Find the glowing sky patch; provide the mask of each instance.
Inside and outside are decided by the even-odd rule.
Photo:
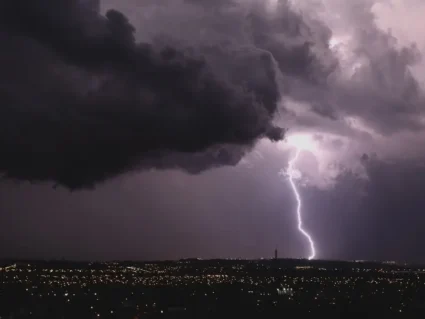
[[[300,150],[305,150],[309,151],[313,153],[317,151],[318,147],[313,138],[310,134],[292,134],[294,135],[290,135],[287,139],[288,144],[293,147],[295,147]]]

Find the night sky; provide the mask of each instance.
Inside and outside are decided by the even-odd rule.
[[[391,260],[425,263],[425,62],[422,55],[425,51],[425,3],[421,0],[300,0],[141,0],[5,0],[0,2],[0,215],[0,258],[59,258],[92,260],[242,257],[247,258],[271,257],[276,246],[281,257],[307,258],[309,251],[308,243],[297,228],[295,197],[288,181],[288,161],[301,149],[294,176],[303,202],[302,213],[304,225],[316,242],[317,258]]]

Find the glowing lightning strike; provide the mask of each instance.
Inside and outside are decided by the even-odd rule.
[[[297,149],[296,154],[293,159],[289,161],[288,172],[289,180],[297,201],[297,213],[298,225],[298,229],[308,240],[310,245],[311,253],[309,257],[308,256],[308,260],[314,259],[316,254],[314,241],[313,240],[311,236],[303,229],[301,211],[301,204],[302,206],[301,198],[298,191],[294,181],[293,180],[293,166],[297,160],[302,149],[298,148]]]

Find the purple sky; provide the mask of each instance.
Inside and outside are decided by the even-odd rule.
[[[5,48],[0,58],[0,123],[0,170],[4,177],[0,183],[0,238],[3,248],[0,257],[96,259],[161,259],[191,257],[271,257],[276,246],[283,257],[307,257],[309,245],[296,229],[296,203],[284,173],[296,147],[304,148],[296,165],[297,181],[303,200],[304,225],[316,240],[317,258],[356,259],[387,259],[425,262],[425,198],[422,193],[425,182],[425,98],[424,24],[425,4],[420,0],[306,0],[302,1],[226,0],[101,0],[100,5],[94,0],[34,0],[25,12],[21,0],[0,4],[0,39]]]

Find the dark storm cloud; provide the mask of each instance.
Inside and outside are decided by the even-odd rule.
[[[224,40],[226,34],[233,34],[232,40],[226,39],[228,41],[247,41],[255,47],[270,52],[276,61],[282,73],[287,76],[294,76],[315,83],[325,82],[327,77],[337,66],[337,60],[329,48],[328,42],[332,34],[331,30],[323,23],[316,19],[311,19],[293,10],[292,6],[287,0],[279,0],[272,12],[267,8],[267,1],[262,2],[250,1],[240,2],[228,0],[214,1],[192,0],[184,1],[207,9],[203,14],[207,16],[200,27],[213,33],[221,33],[219,39]]]
[[[294,10],[299,4],[281,0],[271,12],[267,6],[267,1],[216,1],[187,0],[177,3],[183,8],[180,14],[165,13],[166,10],[156,10],[147,21],[140,22],[142,26],[154,26],[163,33],[170,34],[189,43],[211,43],[232,46],[246,45],[270,53],[282,74],[282,93],[295,100],[309,103],[311,113],[336,121],[343,121],[346,116],[358,117],[369,127],[381,134],[387,135],[406,130],[423,130],[423,124],[419,116],[423,113],[424,100],[422,91],[411,70],[421,59],[421,53],[415,44],[402,46],[390,32],[379,28],[376,22],[376,17],[372,9],[374,1],[364,1],[341,3],[337,1],[315,1],[318,3],[325,2],[334,10],[329,13],[333,18],[318,14],[325,8],[318,6],[308,5],[306,10]],[[329,43],[342,37],[342,43],[332,48]],[[171,23],[160,25],[153,20],[160,21],[164,18],[169,18]],[[333,19],[340,20],[335,25]],[[313,124],[318,125],[320,119]]]
[[[137,30],[121,12],[112,9],[100,16],[98,1],[70,0],[63,1],[39,0],[29,3],[19,0],[2,2],[0,10],[0,34],[3,50],[0,62],[3,73],[0,88],[2,101],[1,146],[5,155],[0,158],[0,169],[9,177],[27,180],[53,181],[73,188],[90,185],[126,171],[141,168],[182,168],[190,172],[199,172],[212,167],[237,164],[259,138],[281,139],[284,131],[272,123],[281,93],[299,101],[308,102],[311,112],[320,116],[304,124],[313,128],[321,125],[320,117],[336,123],[348,115],[361,118],[366,124],[382,134],[389,134],[403,129],[420,130],[423,99],[420,89],[409,68],[419,60],[420,54],[415,46],[398,49],[391,35],[378,29],[368,6],[353,6],[347,24],[362,24],[353,34],[353,44],[350,48],[363,63],[347,80],[343,74],[346,70],[328,44],[333,34],[325,22],[310,15],[294,11],[287,1],[281,1],[271,14],[265,4],[254,1],[239,2],[227,0],[214,2],[187,0],[178,2],[179,10],[166,1],[144,1],[141,6],[154,12],[148,20],[136,21]],[[135,39],[140,33],[145,41],[139,44]]]
[[[3,1],[0,7],[0,37],[2,42],[0,93],[2,101],[0,127],[0,145],[2,152],[0,167],[6,177],[34,181],[53,181],[71,188],[89,186],[115,175],[135,168],[146,167],[150,168],[179,167],[196,172],[218,165],[235,165],[260,136],[279,141],[283,135],[283,130],[271,124],[279,96],[276,80],[275,64],[270,54],[244,50],[226,52],[227,48],[210,48],[206,58],[200,55],[201,49],[191,53],[167,46],[161,48],[145,43],[135,43],[134,28],[122,13],[111,9],[103,17],[96,11],[97,3],[73,0],[57,1],[51,0],[21,1]],[[217,71],[207,63],[217,55],[230,69]]]
[[[331,30],[325,25],[319,21],[315,20],[308,21],[300,14],[291,10],[291,6],[285,1],[280,1],[274,13],[275,18],[267,18],[270,14],[260,9],[254,10],[247,16],[247,20],[252,36],[253,43],[258,47],[262,48],[272,53],[276,60],[281,71],[286,75],[294,75],[305,79],[314,83],[325,82],[328,75],[337,67],[337,61],[329,48],[328,43],[332,34]]]

